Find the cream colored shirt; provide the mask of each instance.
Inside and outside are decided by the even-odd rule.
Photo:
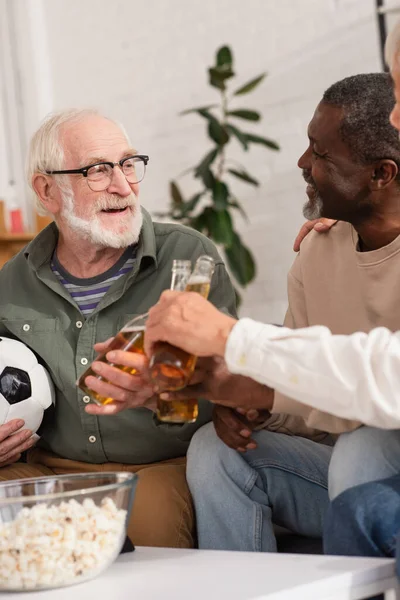
[[[351,334],[355,332],[368,332],[377,327],[385,327],[392,331],[400,330],[400,236],[383,248],[369,252],[358,252],[358,236],[351,224],[340,222],[324,235],[312,232],[304,239],[299,253],[288,275],[288,291],[289,307],[285,320],[285,326],[296,329],[317,325],[327,326],[333,334]],[[311,428],[336,433],[356,428],[360,423],[339,419],[328,414],[299,404],[288,396],[276,392],[273,412],[303,416],[307,425]],[[342,393],[338,390],[334,394]]]

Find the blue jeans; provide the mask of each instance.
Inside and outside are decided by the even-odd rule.
[[[359,556],[392,557],[397,554],[397,573],[400,577],[400,513],[400,430],[382,430],[370,427],[363,427],[355,431],[341,435],[333,451],[329,472],[329,493],[332,500],[326,519],[324,535],[324,553],[329,554]],[[395,550],[397,536],[397,551]]]
[[[328,505],[327,481],[328,469],[332,448],[300,437],[295,437],[263,430],[253,434],[259,448],[241,454],[227,447],[216,435],[213,424],[211,423],[198,430],[192,439],[188,452],[187,479],[193,498],[196,512],[199,548],[251,551],[276,551],[276,541],[273,528],[274,523],[304,536],[321,537],[323,518]]]
[[[398,474],[389,478],[356,486],[342,493],[331,503],[326,518],[324,534],[324,552],[328,554],[357,556],[384,557],[394,557],[397,553],[397,573],[400,577],[400,475]]]
[[[329,470],[329,495],[331,500],[349,488],[365,483],[387,478],[400,473],[400,430],[385,430],[369,427],[362,427],[352,432],[342,434],[336,443],[332,455]]]

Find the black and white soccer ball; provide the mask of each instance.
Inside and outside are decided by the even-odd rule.
[[[46,369],[38,363],[36,356],[26,345],[19,341],[0,336],[0,425],[4,424],[13,419],[19,418],[25,421],[24,429],[30,429],[34,433],[38,430],[44,415],[44,411],[54,404],[54,386]]]

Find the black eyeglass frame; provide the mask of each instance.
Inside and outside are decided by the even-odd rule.
[[[113,168],[118,165],[123,169],[123,164],[128,160],[135,158],[139,158],[143,162],[145,167],[146,167],[149,161],[149,156],[136,154],[124,158],[119,161],[114,163],[110,161],[101,161],[87,166],[79,169],[61,170],[56,170],[52,171],[46,170],[46,174],[50,175],[67,174],[81,174],[85,177],[87,177],[89,169],[93,167],[103,165],[107,165]]]

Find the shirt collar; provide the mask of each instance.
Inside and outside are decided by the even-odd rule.
[[[36,271],[43,265],[50,262],[56,246],[58,238],[58,230],[54,221],[41,231],[28,245],[24,251],[24,255],[31,267]],[[157,267],[156,243],[154,227],[150,214],[141,206],[143,217],[143,224],[138,243],[137,257],[141,262],[145,257],[152,260]]]

